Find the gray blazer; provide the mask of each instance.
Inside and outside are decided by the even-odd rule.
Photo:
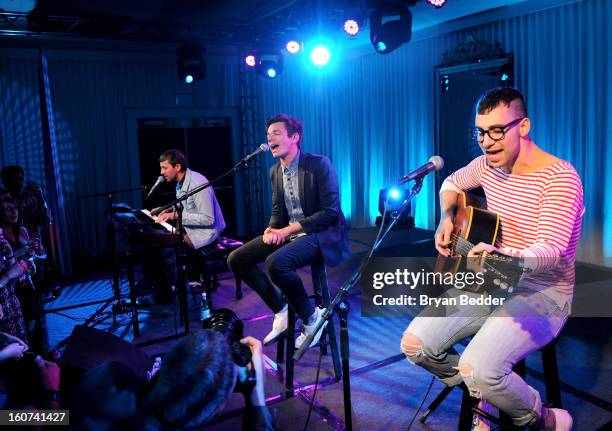
[[[350,257],[346,221],[340,207],[338,182],[336,173],[329,159],[324,156],[302,152],[299,159],[298,173],[299,193],[300,202],[305,218],[299,222],[306,233],[316,235],[325,264],[335,266]],[[280,161],[270,168],[270,176],[272,184],[272,212],[269,223],[269,227],[282,228],[288,225],[288,213],[285,205],[282,172]]]

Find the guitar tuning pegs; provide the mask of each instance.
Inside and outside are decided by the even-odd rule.
[[[504,290],[508,289],[509,285],[507,284],[509,283],[503,282],[500,284],[500,288]]]
[[[499,286],[501,282],[499,278],[495,278],[493,281],[493,284]]]

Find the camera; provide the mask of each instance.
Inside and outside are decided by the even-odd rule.
[[[215,330],[225,336],[231,348],[232,356],[234,363],[240,367],[241,373],[233,392],[240,392],[250,394],[256,382],[256,377],[254,367],[247,369],[247,365],[251,362],[252,356],[249,347],[239,342],[243,337],[244,326],[233,310],[222,308],[214,311],[209,317],[202,321],[202,328]]]

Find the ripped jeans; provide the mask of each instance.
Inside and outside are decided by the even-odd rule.
[[[496,406],[510,417],[517,426],[532,425],[541,415],[542,403],[539,393],[511,370],[514,365],[529,354],[548,344],[557,337],[568,317],[569,305],[560,310],[556,302],[540,292],[532,292],[527,295],[518,295],[506,300],[504,304],[493,311],[488,306],[444,307],[426,307],[413,320],[404,333],[401,344],[402,350],[410,361],[430,371],[441,381],[450,387],[465,382],[472,396],[485,400]],[[470,335],[474,335],[461,356],[452,346]],[[450,288],[446,295],[451,297],[466,293]]]

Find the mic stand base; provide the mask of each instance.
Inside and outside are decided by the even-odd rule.
[[[340,322],[340,344],[342,368],[343,392],[345,423],[345,429],[348,431],[352,431],[352,410],[350,384],[349,350],[348,318],[349,304],[343,300],[338,307]]]

